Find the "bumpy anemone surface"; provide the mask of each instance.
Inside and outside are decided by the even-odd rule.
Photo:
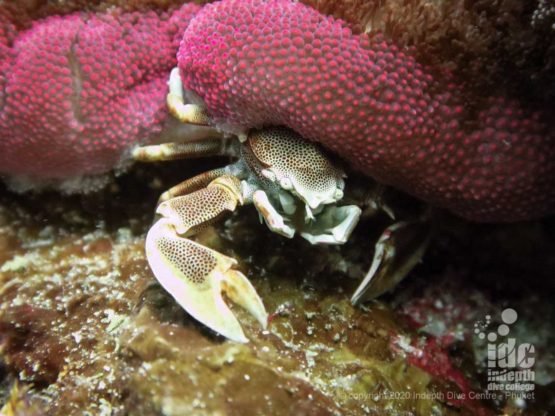
[[[117,166],[125,151],[130,145],[146,140],[160,131],[161,125],[167,115],[165,107],[166,82],[169,71],[175,64],[175,54],[181,34],[192,16],[199,8],[195,5],[186,5],[170,14],[138,13],[75,14],[51,17],[35,23],[30,29],[13,36],[9,22],[0,23],[0,88],[0,173],[40,180],[59,179],[82,175],[92,175],[105,172]]]
[[[184,85],[201,97],[217,123],[230,130],[239,131],[266,125],[287,125],[308,139],[318,142],[342,157],[353,167],[376,179],[473,220],[484,221],[513,221],[541,216],[553,211],[555,204],[555,137],[543,114],[529,111],[518,102],[500,97],[490,97],[481,108],[466,108],[462,98],[462,89],[445,74],[439,74],[420,64],[407,52],[378,36],[355,35],[342,21],[322,15],[310,7],[288,0],[227,0],[205,6],[195,17],[185,32],[178,54],[179,65]]]

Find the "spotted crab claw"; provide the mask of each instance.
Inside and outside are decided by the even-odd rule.
[[[277,126],[268,126],[261,129],[254,129],[232,138],[224,133],[220,139],[209,136],[176,142],[139,147],[131,151],[135,161],[152,162],[210,156],[229,156],[237,160],[233,164],[197,175],[170,188],[161,195],[156,213],[161,216],[147,234],[146,249],[148,261],[155,276],[162,285],[191,316],[222,335],[234,341],[243,342],[248,341],[239,323],[224,301],[222,294],[246,309],[266,328],[267,314],[260,298],[246,277],[236,269],[237,261],[188,239],[203,227],[218,220],[227,212],[234,211],[238,205],[253,204],[270,230],[291,239],[297,232],[311,243],[344,244],[358,221],[361,211],[357,206],[336,206],[344,196],[345,174],[331,162],[318,146],[305,140],[292,130]],[[213,123],[203,105],[185,103],[185,96],[178,69],[174,69],[169,77],[168,111],[181,122],[206,126]]]
[[[224,301],[222,294],[225,293],[229,299],[247,310],[266,328],[268,315],[258,294],[246,277],[235,268],[237,261],[233,259],[181,236],[193,234],[212,220],[218,218],[226,210],[233,211],[242,201],[239,191],[237,178],[223,176],[213,181],[205,188],[184,196],[177,197],[161,203],[156,212],[162,216],[149,230],[146,240],[146,253],[149,264],[158,281],[192,317],[218,333],[236,342],[244,342],[248,341],[236,317]],[[199,210],[199,204],[204,205]]]

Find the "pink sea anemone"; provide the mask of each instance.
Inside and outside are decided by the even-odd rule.
[[[462,87],[446,76],[420,64],[407,52],[378,36],[355,35],[344,22],[322,15],[310,7],[288,0],[227,0],[206,6],[195,17],[185,32],[178,55],[179,65],[184,85],[199,95],[218,124],[234,132],[267,125],[287,125],[308,139],[318,142],[342,157],[353,167],[376,179],[473,220],[484,221],[512,221],[542,216],[555,209],[555,138],[543,114],[529,111],[518,102],[492,96],[476,108],[466,105],[462,98]]]
[[[0,172],[19,178],[27,178],[36,182],[71,178],[102,173],[121,165],[126,151],[131,145],[146,141],[159,133],[167,116],[165,107],[166,83],[169,70],[175,65],[175,52],[182,32],[199,6],[189,4],[171,13],[158,14],[154,12],[140,13],[75,14],[51,17],[37,22],[28,30],[21,33],[12,42],[9,22],[0,25],[0,72],[1,101],[0,114]]]

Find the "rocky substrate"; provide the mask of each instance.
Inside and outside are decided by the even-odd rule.
[[[158,193],[185,176],[178,163],[162,168],[137,168],[101,193],[79,197],[65,197],[58,194],[17,195],[2,189],[0,197],[0,403],[3,415],[293,415],[465,415],[514,414],[543,415],[555,411],[554,390],[553,329],[547,318],[555,313],[551,298],[555,226],[553,220],[513,226],[475,226],[447,217],[425,258],[393,294],[355,309],[348,300],[371,260],[373,241],[383,226],[369,220],[359,226],[351,241],[343,247],[313,247],[301,239],[287,240],[272,234],[261,224],[251,206],[197,237],[199,241],[236,258],[262,297],[272,319],[266,332],[247,314],[234,307],[251,342],[244,345],[226,341],[189,318],[158,285],[148,267],[142,246]],[[485,344],[474,335],[474,323],[490,315],[495,321],[506,306],[518,310],[519,318],[512,331],[519,341],[532,343],[536,350],[534,401],[477,396],[486,392]],[[206,162],[188,162],[192,172],[206,170]]]

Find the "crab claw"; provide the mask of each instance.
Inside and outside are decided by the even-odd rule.
[[[226,294],[232,301],[246,309],[266,328],[268,316],[261,299],[252,285],[242,273],[232,268],[238,263],[233,259],[190,240],[178,236],[171,221],[166,218],[160,218],[149,231],[146,240],[146,253],[149,264],[158,281],[192,317],[218,333],[236,342],[248,342],[239,322],[224,301],[222,293]]]

